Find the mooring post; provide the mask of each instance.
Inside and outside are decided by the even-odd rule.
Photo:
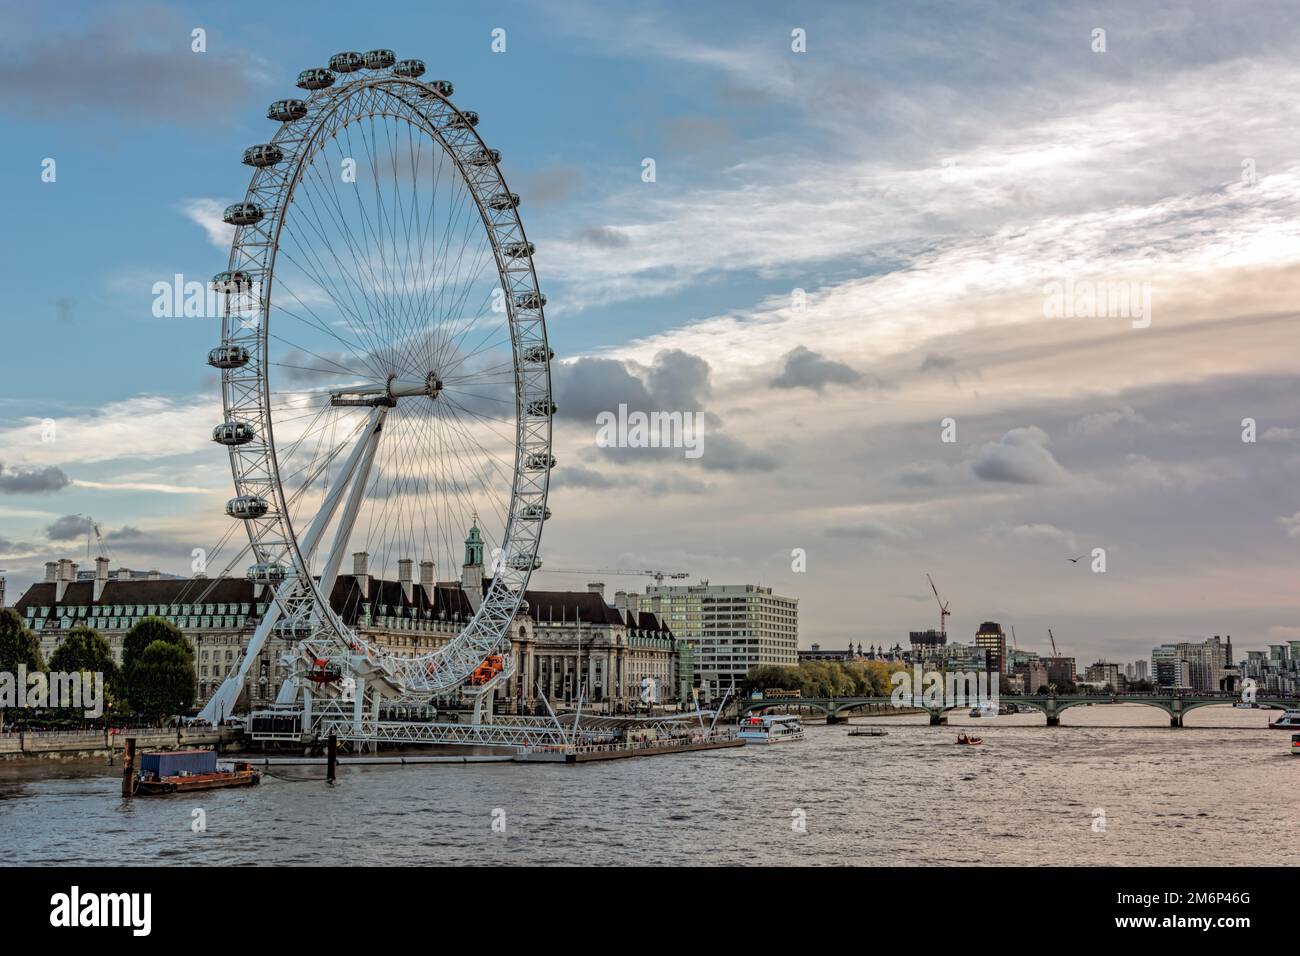
[[[124,797],[132,797],[134,792],[134,770],[136,743],[136,737],[127,737],[124,751],[123,764],[122,793]]]
[[[327,745],[327,782],[333,784],[336,779],[337,751],[337,737],[335,733],[331,733],[328,738]]]

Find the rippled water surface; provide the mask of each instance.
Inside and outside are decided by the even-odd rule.
[[[317,767],[284,767],[255,788],[158,799],[121,800],[117,772],[105,764],[0,764],[0,824],[6,864],[378,864],[517,863],[554,864],[1031,864],[1300,864],[1299,758],[1289,756],[1290,733],[1264,729],[1266,712],[1208,708],[1190,714],[1187,729],[1170,729],[1162,712],[1132,704],[1071,709],[1060,728],[1046,729],[1037,714],[984,720],[954,719],[954,728],[929,728],[916,717],[857,721],[888,729],[888,737],[848,737],[844,726],[810,725],[804,742],[571,766],[502,764],[342,767],[337,785],[329,788]],[[955,747],[956,725],[978,725],[983,747]],[[192,833],[193,810],[206,811],[207,832]],[[504,811],[506,833],[492,832],[493,811]],[[803,811],[807,832],[793,829],[797,809]],[[1097,810],[1104,811],[1104,833],[1093,828]]]

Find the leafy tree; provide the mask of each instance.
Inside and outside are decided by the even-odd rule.
[[[152,616],[142,618],[123,637],[122,668],[124,672],[128,672],[146,648],[154,642],[159,640],[177,645],[189,652],[190,646],[183,632],[172,623],[161,617]]]
[[[22,617],[13,608],[2,608],[0,612],[0,671],[16,672],[19,665],[25,665],[28,670],[44,670],[44,662],[40,651],[39,638],[26,626]]]
[[[96,631],[83,626],[72,628],[51,656],[49,666],[52,671],[92,673],[102,673],[110,701],[116,700],[121,692],[119,671],[113,659],[110,647],[106,639]]]
[[[150,644],[139,653],[129,671],[130,702],[134,710],[153,719],[184,712],[192,706],[196,691],[193,659],[187,647],[159,639]]]
[[[154,644],[159,642],[173,646],[184,653],[191,662],[191,673],[193,669],[192,651],[184,633],[177,627],[162,617],[144,617],[134,625],[123,638],[121,674],[126,697],[133,709],[141,713],[148,712],[141,702],[157,691],[156,687],[146,689],[137,678],[138,667],[146,650]],[[189,696],[193,698],[193,690]]]

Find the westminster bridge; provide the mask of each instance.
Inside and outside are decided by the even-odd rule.
[[[996,704],[1015,704],[1018,708],[1038,710],[1046,715],[1046,726],[1059,726],[1061,711],[1077,706],[1131,703],[1159,708],[1169,715],[1171,727],[1182,727],[1184,714],[1202,707],[1234,704],[1239,698],[1210,695],[1174,695],[1148,694],[1126,695],[998,695]],[[825,713],[829,724],[842,722],[864,708],[871,708],[876,712],[885,709],[908,709],[928,711],[931,725],[946,724],[948,711],[970,709],[978,703],[973,699],[966,703],[948,704],[938,706],[921,703],[895,703],[892,697],[792,697],[743,699],[739,701],[739,714],[745,714],[785,707],[805,707]],[[1300,709],[1300,699],[1256,697],[1255,702],[1261,709]]]

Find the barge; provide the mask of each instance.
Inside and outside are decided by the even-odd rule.
[[[161,795],[257,785],[261,779],[261,772],[246,762],[236,762],[230,770],[218,769],[216,750],[190,750],[147,752],[141,755],[139,772],[132,777],[130,795]]]

